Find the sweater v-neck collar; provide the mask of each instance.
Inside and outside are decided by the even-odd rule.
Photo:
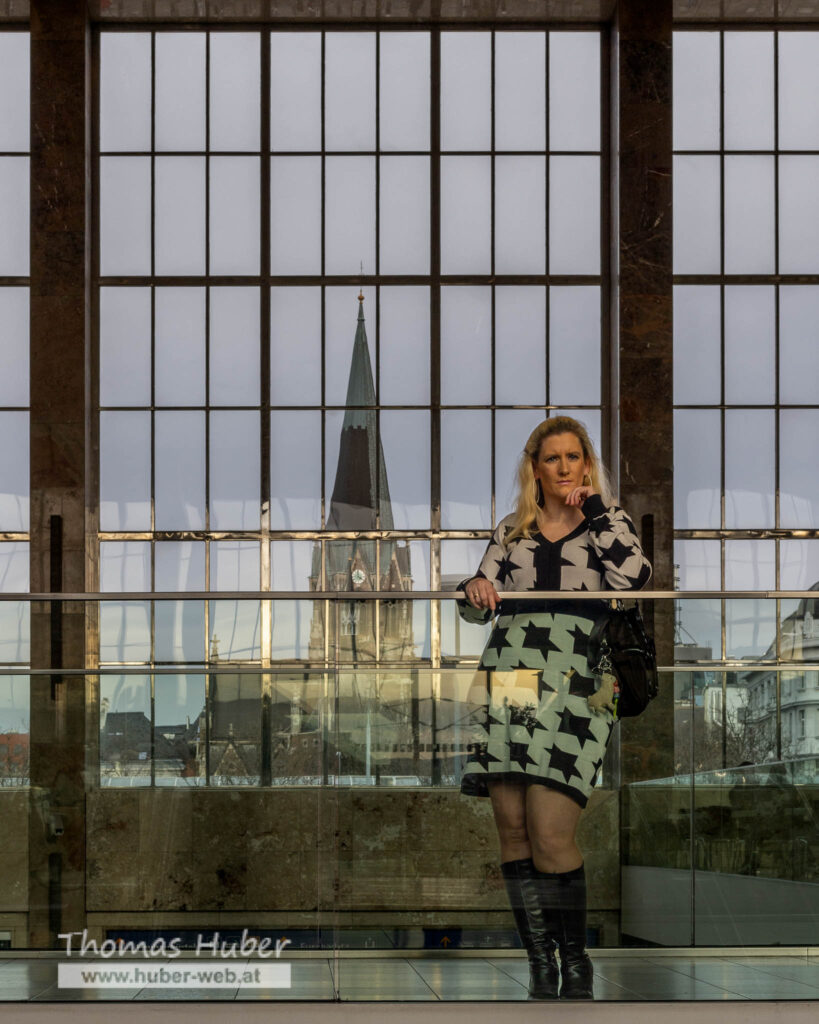
[[[551,540],[543,535],[539,529],[533,532],[533,536],[538,539],[539,543],[547,544],[555,547],[563,544],[586,529],[587,523],[585,518],[571,531],[556,540]]]

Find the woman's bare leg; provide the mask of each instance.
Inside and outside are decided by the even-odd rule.
[[[529,785],[526,794],[525,825],[531,850],[531,855],[538,870],[552,874],[573,871],[582,865],[583,857],[576,843],[576,831],[582,809],[576,802],[561,792],[539,785]]]
[[[533,856],[527,829],[526,785],[497,781],[489,784],[489,792],[500,842],[502,863],[525,859]]]

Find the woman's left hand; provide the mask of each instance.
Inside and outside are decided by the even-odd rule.
[[[582,486],[573,489],[567,496],[565,500],[565,504],[572,506],[582,506],[586,499],[595,493],[593,487],[589,486]]]

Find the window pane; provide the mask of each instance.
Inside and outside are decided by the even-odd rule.
[[[490,269],[491,162],[487,157],[447,157],[441,159],[441,268],[443,273],[487,273]]]
[[[260,526],[260,418],[258,412],[225,411],[210,413],[210,527],[217,530],[246,529],[257,530]]]
[[[273,33],[270,38],[271,52],[271,145],[273,150],[320,150],[321,144],[321,34],[317,32],[305,33]]]
[[[155,265],[157,274],[201,274],[205,272],[205,160],[197,157],[163,157],[155,159]]]
[[[155,415],[155,529],[164,530],[205,528],[205,418],[202,412],[168,412],[158,411]]]
[[[673,163],[674,255],[674,273],[720,273],[720,162],[718,157],[676,156]]]
[[[500,410],[496,413],[495,424],[495,491],[496,501],[495,518],[497,522],[513,510],[517,495],[517,473],[519,460],[527,439],[535,428],[546,417],[543,412],[536,410]]]
[[[441,146],[443,150],[489,150],[491,141],[490,123],[491,103],[491,33],[443,32],[441,36]]]
[[[151,170],[149,158],[110,157],[100,159],[100,256],[101,272],[106,275],[149,274],[151,270]]]
[[[555,287],[551,289],[549,318],[550,358],[549,399],[551,403],[587,405],[600,404],[600,334],[601,330],[600,289],[594,286],[584,287]]]
[[[211,158],[210,168],[210,273],[215,274],[234,275],[259,273],[260,236],[259,232],[260,196],[259,162],[257,158]]]
[[[119,602],[103,601],[100,605],[100,662],[105,663],[144,663],[151,660],[150,602]]]
[[[766,590],[775,588],[775,540],[727,540],[725,544],[725,577],[727,590]]]
[[[726,528],[774,527],[775,453],[775,427],[773,410],[744,410],[726,411],[725,418],[725,506]]]
[[[545,56],[546,52],[545,32],[500,32],[495,35],[495,149],[500,150],[545,150],[546,98]]]
[[[367,336],[369,360],[373,379],[376,365],[375,352],[376,338],[375,290],[369,288],[355,289],[348,287],[328,287],[325,291],[325,352],[326,400],[328,405],[342,405],[346,404],[354,343],[358,326],[357,315],[358,311],[357,294],[364,294],[365,332]]]
[[[430,35],[425,32],[381,32],[380,37],[380,149],[385,150],[430,150],[429,118],[430,114]]]
[[[806,468],[815,465],[815,440],[819,433],[819,409],[803,410],[783,410],[780,414],[780,525],[784,528],[815,528],[819,514],[819,474]]]
[[[151,739],[150,680],[148,676],[105,676],[100,679],[100,772],[103,785],[118,786],[148,785],[150,781],[151,763]]]
[[[495,161],[495,268],[498,273],[544,273],[546,261],[545,246],[546,222],[545,195],[545,163],[542,157],[497,157]]]
[[[203,405],[205,401],[205,308],[206,292],[204,288],[156,288],[155,293],[155,392],[157,405]]]
[[[29,272],[29,194],[30,162],[27,157],[0,157],[0,222],[3,226],[0,236],[0,275],[27,276]]]
[[[430,397],[429,325],[430,305],[429,289],[425,287],[382,287],[380,293],[380,401],[385,404],[408,405],[429,403]]]
[[[554,150],[598,150],[600,146],[600,35],[596,32],[551,32],[549,38],[549,114],[550,148]]]
[[[205,657],[205,601],[157,601],[155,605],[155,657],[158,662],[194,663],[203,661]],[[157,677],[157,686],[161,685],[159,680],[167,677]]]
[[[182,591],[206,591],[205,564],[205,542],[177,541],[162,541],[155,544],[155,589],[159,592]]]
[[[674,522],[676,528],[720,528],[720,468],[720,413],[715,410],[677,410],[674,415]]]
[[[150,412],[102,412],[100,416],[100,530],[146,530],[151,528],[151,435]]]
[[[206,68],[205,55],[206,37],[203,32],[184,33],[156,33],[155,42],[156,77],[155,120],[156,150],[205,150]]]
[[[819,156],[784,156],[779,158],[779,245],[780,273],[815,273],[819,268],[819,190],[815,187],[819,176]]]
[[[778,91],[779,111],[778,140],[780,149],[819,149],[819,107],[807,99],[819,95],[819,32],[811,31],[779,32],[778,37]]]
[[[215,541],[211,543],[210,590],[237,591],[242,590],[255,591],[260,589],[260,549],[257,541]]]
[[[236,600],[209,601],[210,627],[209,655],[212,660],[217,656],[221,661],[232,660],[258,660],[261,656],[260,633],[260,601]],[[259,686],[259,678],[254,676],[253,685]]]
[[[744,287],[726,287],[725,292],[725,398],[727,403],[745,403],[764,404],[773,403],[775,398],[775,296],[773,287],[748,286]]]
[[[321,293],[319,288],[275,288],[271,290],[271,401],[272,405],[315,404],[321,403]]]
[[[430,231],[429,160],[425,157],[387,157],[380,160],[380,271],[386,274],[424,274],[429,272],[430,258]]]
[[[100,293],[100,403],[104,406],[151,405],[151,301],[150,290],[142,288],[102,288]]]
[[[168,758],[169,765],[156,773],[155,786],[191,786],[203,783],[205,774],[204,752],[197,742],[199,730],[204,728],[205,692],[205,676],[188,673],[177,675],[164,675],[155,677],[155,716],[158,730],[162,731],[164,723],[191,723],[184,733],[179,729],[174,736]]]
[[[329,32],[325,34],[325,148],[331,151],[375,150],[375,33]]]
[[[750,156],[725,157],[725,273],[769,273],[774,271],[774,163],[772,157]]]
[[[321,177],[322,167],[320,158],[284,158],[271,159],[271,272],[275,274],[318,274],[321,270]]]
[[[443,287],[441,291],[441,401],[445,404],[485,404],[491,401],[491,290],[487,287]]]
[[[675,149],[720,149],[720,34],[716,32],[686,32],[675,32],[673,39],[673,112]]]
[[[725,32],[724,37],[724,116],[726,149],[772,149],[774,144],[774,89],[773,32]]]
[[[673,326],[674,332],[674,402],[680,404],[718,404],[720,400],[721,366],[720,343],[720,289],[716,286],[675,286]]]
[[[105,592],[146,592],[151,590],[151,546],[149,541],[109,541],[100,543],[100,591]]]
[[[338,157],[325,159],[326,212],[325,217],[325,250],[326,270],[327,274],[358,273],[363,263],[364,273],[373,272],[375,265],[375,160],[369,157]]]
[[[0,287],[0,406],[27,406],[29,401],[29,288],[17,287]]]
[[[819,580],[819,542],[815,540],[798,540],[780,540],[780,587],[785,590],[790,589],[805,590],[813,588]]]
[[[776,630],[775,602],[763,600],[726,600],[725,605],[726,633],[726,658],[759,658],[766,655],[770,657],[774,654]]]
[[[303,411],[283,412],[273,411],[271,415],[271,483],[270,516],[272,529],[306,529],[319,528],[321,514],[321,434],[322,420],[320,412]]]
[[[495,288],[495,399],[498,404],[546,404],[546,290],[538,286],[504,286]],[[488,388],[488,376],[484,373],[479,380],[482,385]]]
[[[599,159],[586,157],[552,157],[550,161],[550,194],[549,217],[550,272],[555,274],[574,273],[597,274],[600,268],[600,200]]]
[[[679,570],[679,590],[719,590],[721,585],[720,542],[716,540],[677,540],[674,544],[674,558]],[[681,601],[679,607],[684,610],[695,602]]]
[[[2,601],[0,605],[0,662],[29,664],[30,659],[30,603],[25,601]],[[0,593],[26,593],[30,588],[29,570],[30,558],[29,544],[25,542],[0,543]],[[0,696],[0,733],[9,727],[4,720],[4,712],[8,713],[8,705]],[[28,690],[28,679],[19,678],[11,687]]]
[[[383,447],[393,520],[395,529],[427,529],[430,521],[430,452],[429,416],[427,411],[399,411],[383,410],[380,415],[381,442]]]
[[[210,403],[214,405],[258,405],[260,401],[260,334],[259,293],[257,289],[228,287],[210,289]]]
[[[260,33],[210,32],[210,146],[212,150],[235,151],[258,150],[260,142]]]
[[[467,657],[480,655],[490,631],[489,624],[482,626],[465,623],[458,614],[455,601],[442,601],[441,606],[441,649],[444,656]],[[441,585],[443,590],[454,590],[459,583],[473,576],[477,570],[487,545],[486,539],[466,540],[441,540]]]
[[[444,410],[441,414],[441,465],[448,468],[441,478],[441,505],[442,527],[446,529],[472,527],[490,527],[491,462],[489,455],[491,448],[491,414],[487,411],[454,411]]]
[[[146,32],[101,33],[100,40],[100,151],[149,151],[151,147],[151,34]],[[4,34],[0,46],[0,66],[3,80],[20,64],[20,42],[9,48],[9,34]],[[25,104],[15,103],[15,110],[28,109],[28,82],[24,90],[8,91],[5,81],[0,80],[0,95],[25,97]],[[26,72],[28,69],[28,36],[14,34],[11,38],[25,41]],[[5,118],[0,118],[0,124],[6,125]],[[9,65],[9,57],[17,58]],[[1,149],[11,148],[0,144]]]
[[[819,288],[808,286],[780,286],[780,360],[779,364],[780,400],[784,403],[799,403],[810,404],[816,401],[816,383],[819,378]]]

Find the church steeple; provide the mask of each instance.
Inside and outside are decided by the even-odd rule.
[[[327,526],[331,530],[348,530],[393,529],[393,519],[383,451],[377,431],[375,390],[366,332],[363,304],[364,296],[360,293],[358,318],[347,390],[346,409],[340,438],[339,455]],[[380,521],[376,524],[376,507]]]

